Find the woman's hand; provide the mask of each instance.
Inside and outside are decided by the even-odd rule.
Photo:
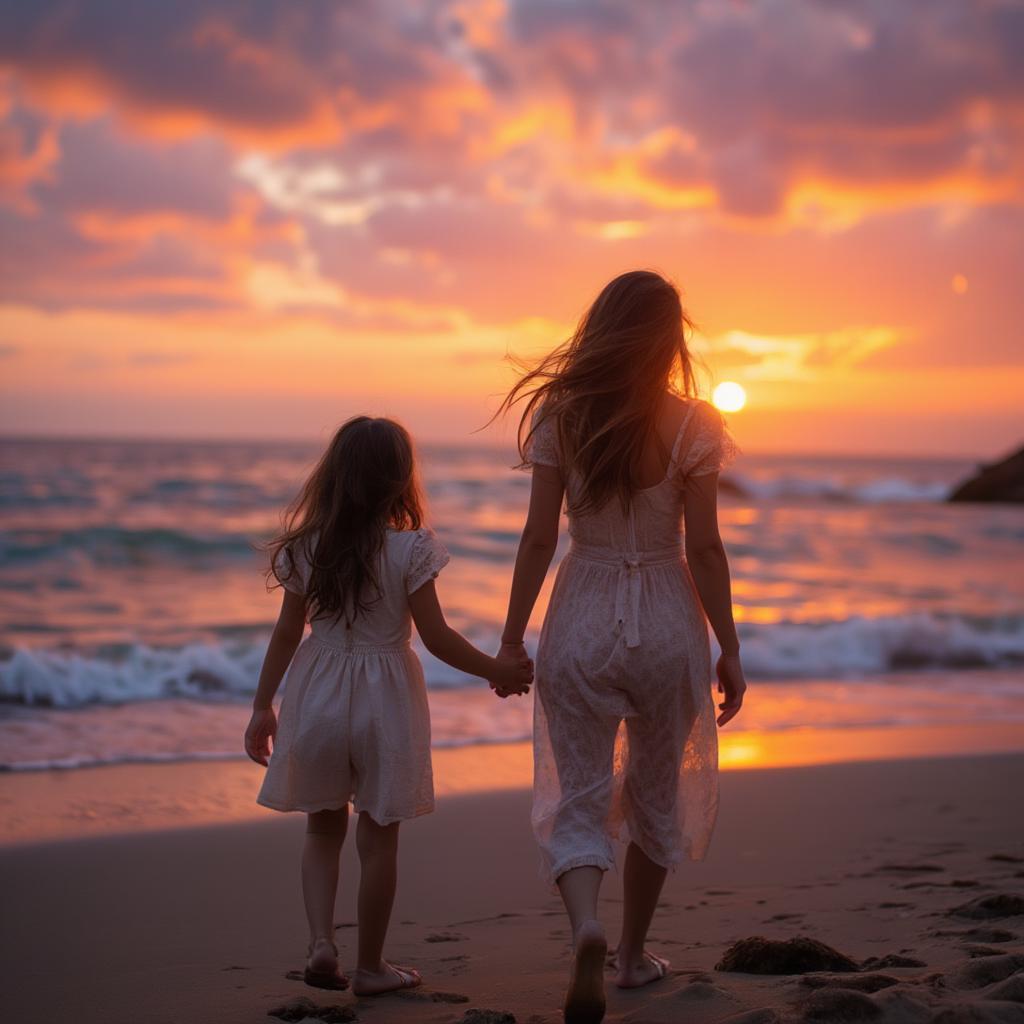
[[[247,754],[253,761],[263,766],[267,766],[271,750],[271,742],[276,735],[277,727],[277,720],[273,707],[264,709],[254,709],[251,719],[245,733],[244,747]]]
[[[736,716],[742,707],[746,686],[743,670],[739,655],[723,655],[718,660],[716,667],[719,692],[725,695],[725,699],[719,706],[721,713],[717,719],[718,727],[723,726]]]
[[[510,643],[506,642],[501,647],[495,659],[499,667],[496,676],[489,680],[489,684],[498,696],[504,699],[513,694],[522,695],[528,692],[533,680],[533,663],[526,652],[525,645],[521,642]]]

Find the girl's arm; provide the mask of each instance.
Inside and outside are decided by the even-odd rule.
[[[727,698],[719,706],[722,712],[717,723],[722,726],[739,712],[746,687],[739,655],[739,644],[732,609],[731,585],[727,556],[719,532],[717,513],[718,473],[709,473],[687,478],[685,486],[685,543],[687,562],[706,615],[721,648],[722,655],[716,667],[720,690]]]
[[[270,742],[276,733],[276,717],[271,704],[303,635],[306,621],[305,597],[284,589],[281,609],[263,663],[253,704],[253,713],[245,735],[245,748],[249,758],[266,767],[270,751]]]
[[[564,487],[558,467],[542,464],[534,464],[529,509],[517,554],[506,620],[502,635],[502,648],[498,659],[515,656],[521,651],[527,626],[557,546]]]
[[[533,676],[532,663],[523,651],[521,657],[500,663],[494,658],[483,653],[447,624],[437,596],[434,580],[430,579],[408,596],[409,607],[418,632],[427,650],[436,657],[461,671],[500,683],[504,687],[521,692],[527,692]]]

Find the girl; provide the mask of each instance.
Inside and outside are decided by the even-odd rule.
[[[362,997],[420,984],[419,972],[386,963],[381,954],[395,894],[399,822],[431,811],[434,807],[427,698],[421,665],[409,646],[411,617],[428,651],[457,669],[486,678],[514,692],[526,692],[532,679],[532,666],[525,654],[497,661],[479,651],[445,623],[433,581],[449,558],[438,538],[422,525],[422,507],[408,432],[391,420],[360,416],[343,424],[286,515],[284,532],[271,543],[271,576],[284,588],[282,605],[263,666],[244,744],[249,757],[266,767],[272,739],[274,751],[257,801],[276,810],[307,812],[307,833],[302,859],[302,886],[310,933],[305,983],[334,990],[347,988],[334,941],[334,910],[341,849],[346,833],[349,800],[359,814],[356,839],[361,868],[358,902],[358,963],[351,986]],[[287,668],[288,676],[279,731],[271,703]],[[312,633],[300,646],[307,619]]]
[[[717,741],[710,689],[710,658],[705,613],[722,649],[717,668],[722,726],[740,710],[745,687],[731,605],[729,571],[716,520],[717,473],[736,450],[715,408],[693,397],[693,374],[685,337],[689,324],[675,287],[653,272],[624,273],[604,287],[569,341],[523,377],[506,398],[502,411],[526,399],[520,427],[520,454],[533,473],[529,510],[518,553],[499,659],[514,665],[524,659],[523,635],[555,549],[564,495],[572,544],[559,569],[538,647],[533,824],[549,877],[556,880],[572,924],[575,953],[565,1007],[567,1024],[600,1021],[604,1014],[603,970],[607,943],[596,909],[603,873],[615,864],[611,837],[629,840],[624,869],[624,921],[616,958],[616,984],[634,988],[664,977],[668,962],[646,951],[644,942],[669,867],[686,857],[701,859],[708,845],[717,807]]]

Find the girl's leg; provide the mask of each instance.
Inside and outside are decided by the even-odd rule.
[[[618,970],[616,982],[620,987],[637,987],[663,977],[668,963],[645,951],[646,938],[667,874],[667,869],[651,860],[636,843],[630,843],[626,854],[624,870],[624,901],[622,934],[618,949]]]
[[[604,872],[600,868],[588,865],[568,870],[556,880],[569,916],[573,932],[574,954],[569,987],[564,1008],[565,1024],[596,1024],[602,1020],[605,1012],[604,982],[603,975],[607,946],[603,925],[597,920],[597,903]]]
[[[374,995],[420,984],[419,972],[397,968],[384,961],[382,954],[397,886],[397,855],[399,823],[380,826],[366,812],[359,814],[357,829],[357,846],[361,867],[361,874],[358,898],[359,949],[357,970],[352,989],[358,995]]]
[[[302,885],[305,906],[310,932],[308,971],[316,975],[334,975],[337,967],[337,952],[334,943],[334,913],[339,874],[339,859],[347,828],[348,810],[347,806],[339,810],[328,810],[309,814],[302,858]]]

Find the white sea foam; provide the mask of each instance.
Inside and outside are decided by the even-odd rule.
[[[868,676],[894,671],[933,668],[1003,667],[1024,664],[1024,616],[975,617],[910,614],[885,618],[855,618],[826,622],[741,623],[740,629],[745,665],[750,678],[779,679]],[[182,697],[203,701],[243,700],[253,694],[265,646],[264,642],[222,642],[162,649],[136,644],[118,659],[22,648],[0,664],[0,701],[65,708]],[[439,690],[484,684],[453,669],[420,651],[429,688]]]

